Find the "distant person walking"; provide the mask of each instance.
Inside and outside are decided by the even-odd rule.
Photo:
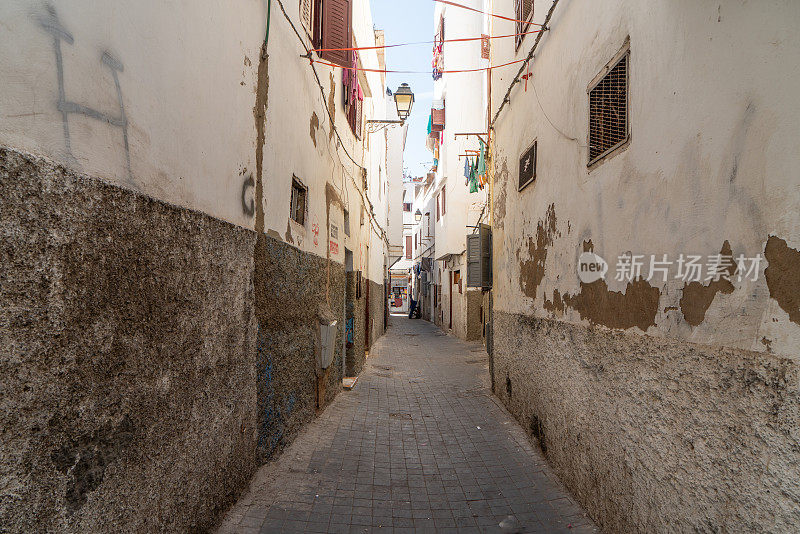
[[[416,318],[419,318],[421,314],[419,307],[419,283],[417,277],[412,277],[412,289],[410,295],[410,304],[409,319],[415,318],[415,311],[416,313]]]

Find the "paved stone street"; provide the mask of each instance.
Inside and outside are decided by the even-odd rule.
[[[596,532],[596,528],[557,480],[536,448],[531,445],[523,430],[490,394],[487,356],[481,344],[463,342],[443,334],[431,323],[393,316],[387,334],[377,341],[355,389],[343,392],[319,417],[309,424],[276,461],[262,468],[255,476],[249,492],[227,513],[219,532],[415,532]]]

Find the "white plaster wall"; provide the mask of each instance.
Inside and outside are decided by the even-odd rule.
[[[498,180],[494,196],[505,216],[494,225],[494,300],[497,311],[548,316],[542,305],[545,296],[550,299],[554,290],[575,295],[580,291],[575,264],[582,240],[592,239],[595,251],[611,263],[626,250],[641,254],[715,254],[728,239],[735,256],[763,254],[768,235],[780,236],[794,249],[800,248],[800,198],[797,175],[800,164],[800,105],[800,72],[791,66],[800,64],[800,4],[792,1],[769,2],[621,1],[599,3],[583,0],[559,3],[532,65],[533,78],[526,93],[521,83],[511,93],[511,102],[496,124],[496,170],[508,169],[507,181]],[[756,350],[768,350],[796,358],[800,344],[800,329],[769,295],[762,269],[757,282],[735,282],[733,294],[717,293],[702,323],[695,328],[685,322],[680,310],[683,281],[651,282],[661,290],[656,326],[648,328],[647,334]],[[588,84],[630,36],[630,146],[591,171],[587,171]],[[534,301],[520,291],[520,261],[527,259],[527,243],[552,203],[557,217],[557,238],[546,254],[545,277]],[[520,153],[538,138],[537,181],[519,193],[516,184]],[[524,57],[535,39],[529,35],[516,56],[511,39],[495,40],[494,61]],[[493,79],[493,102],[496,109],[517,69],[516,65],[497,71]],[[494,7],[497,13],[513,14],[513,0],[495,0]],[[536,1],[534,21],[542,22],[551,2]],[[513,33],[513,22],[494,21],[494,34]],[[583,322],[577,313],[568,306],[561,320]],[[615,281],[607,276],[611,291],[624,291],[624,283]]]
[[[236,224],[252,228],[252,218],[243,211],[242,190],[247,174],[253,171],[255,126],[252,113],[258,52],[264,36],[265,6],[264,2],[242,2],[233,10],[229,2],[209,0],[200,8],[192,1],[97,2],[89,0],[51,0],[56,17],[47,12],[46,3],[29,0],[4,0],[0,6],[0,144],[49,158],[69,167],[180,206],[195,209]],[[112,70],[100,60],[106,51],[124,67],[118,76],[124,111],[128,121],[129,173],[122,128],[81,114],[68,114],[71,154],[66,148],[62,115],[57,108],[59,93],[54,37],[42,25],[55,26],[55,19],[72,37],[72,43],[60,40],[66,99],[110,116],[121,116]]]
[[[265,37],[266,2],[239,2],[234,10],[228,2],[209,1],[201,9],[191,2],[96,3],[83,0],[53,2],[55,17],[40,2],[10,0],[0,5],[0,144],[47,157],[78,170],[185,208],[195,209],[244,227],[254,228],[256,130],[254,108],[260,50]],[[330,258],[343,264],[345,246],[353,250],[356,266],[381,283],[386,248],[377,226],[386,229],[386,143],[384,135],[372,135],[368,146],[351,133],[343,110],[341,70],[316,64],[325,94],[321,94],[308,61],[299,57],[305,51],[273,0],[268,47],[269,75],[263,166],[264,230],[304,250],[326,257],[330,247],[325,186],[329,182],[350,212],[351,236],[344,236],[343,211],[337,203],[330,205],[330,221],[338,230],[338,249],[331,250]],[[62,115],[58,109],[59,91],[53,34],[45,29],[59,25],[73,37],[60,39],[65,99],[110,117],[122,116],[111,68],[100,60],[106,51],[124,66],[117,76],[127,123],[128,147],[126,151],[122,127],[79,113],[68,114],[70,153],[67,148]],[[355,42],[366,47],[375,40],[368,0],[357,0],[352,8]],[[369,72],[364,78],[371,96],[364,101],[365,119],[385,116],[385,91],[379,74]],[[309,188],[306,222],[302,227],[288,219],[293,174]],[[373,202],[376,224],[359,225],[362,202],[360,169],[345,154],[345,148],[357,163],[368,169],[369,199]],[[326,110],[333,74],[335,119],[344,147],[337,150]],[[303,35],[298,2],[283,2],[288,14]],[[375,50],[361,53],[362,66],[379,68]],[[318,126],[312,140],[312,114],[316,114]],[[365,256],[368,244],[371,258]]]
[[[440,149],[439,167],[436,173],[436,189],[445,188],[445,213],[437,223],[438,239],[436,245],[436,258],[446,254],[459,254],[465,250],[465,245],[469,212],[474,210],[474,206],[482,206],[486,201],[486,190],[471,195],[464,179],[464,159],[458,158],[467,149],[478,150],[478,140],[475,136],[455,138],[454,133],[482,132],[486,130],[486,107],[484,95],[486,72],[477,72],[444,74],[441,79],[434,82],[434,101],[445,101],[445,123],[444,142]],[[433,27],[435,32],[438,28],[440,15],[444,15],[445,25],[445,36],[447,40],[480,36],[484,31],[484,16],[469,10],[437,3],[434,13]],[[488,61],[481,59],[479,40],[444,44],[444,70],[476,69],[488,66]],[[483,1],[471,0],[462,4],[477,9],[483,9]]]

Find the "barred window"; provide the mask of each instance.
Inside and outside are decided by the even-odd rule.
[[[589,91],[589,166],[621,146],[629,139],[628,107],[628,62],[629,54],[627,50],[614,65],[602,77]]]
[[[534,4],[533,0],[515,0],[515,15],[517,22],[515,22],[515,28],[516,32],[515,41],[515,49],[518,50],[525,36],[526,35],[520,35],[529,31],[531,21],[533,17],[533,12]]]

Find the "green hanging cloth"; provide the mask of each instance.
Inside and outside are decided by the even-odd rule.
[[[429,115],[429,121],[428,125],[427,130],[429,136],[432,130],[432,115],[433,114]]]
[[[473,164],[472,160],[470,163],[469,184],[470,189],[469,190],[470,194],[478,191],[478,183],[476,171],[477,171],[477,160]]]
[[[478,160],[477,165],[477,170],[476,172],[478,176],[483,176],[486,172],[486,160],[485,158],[486,154],[484,142],[480,139],[480,147]]]

